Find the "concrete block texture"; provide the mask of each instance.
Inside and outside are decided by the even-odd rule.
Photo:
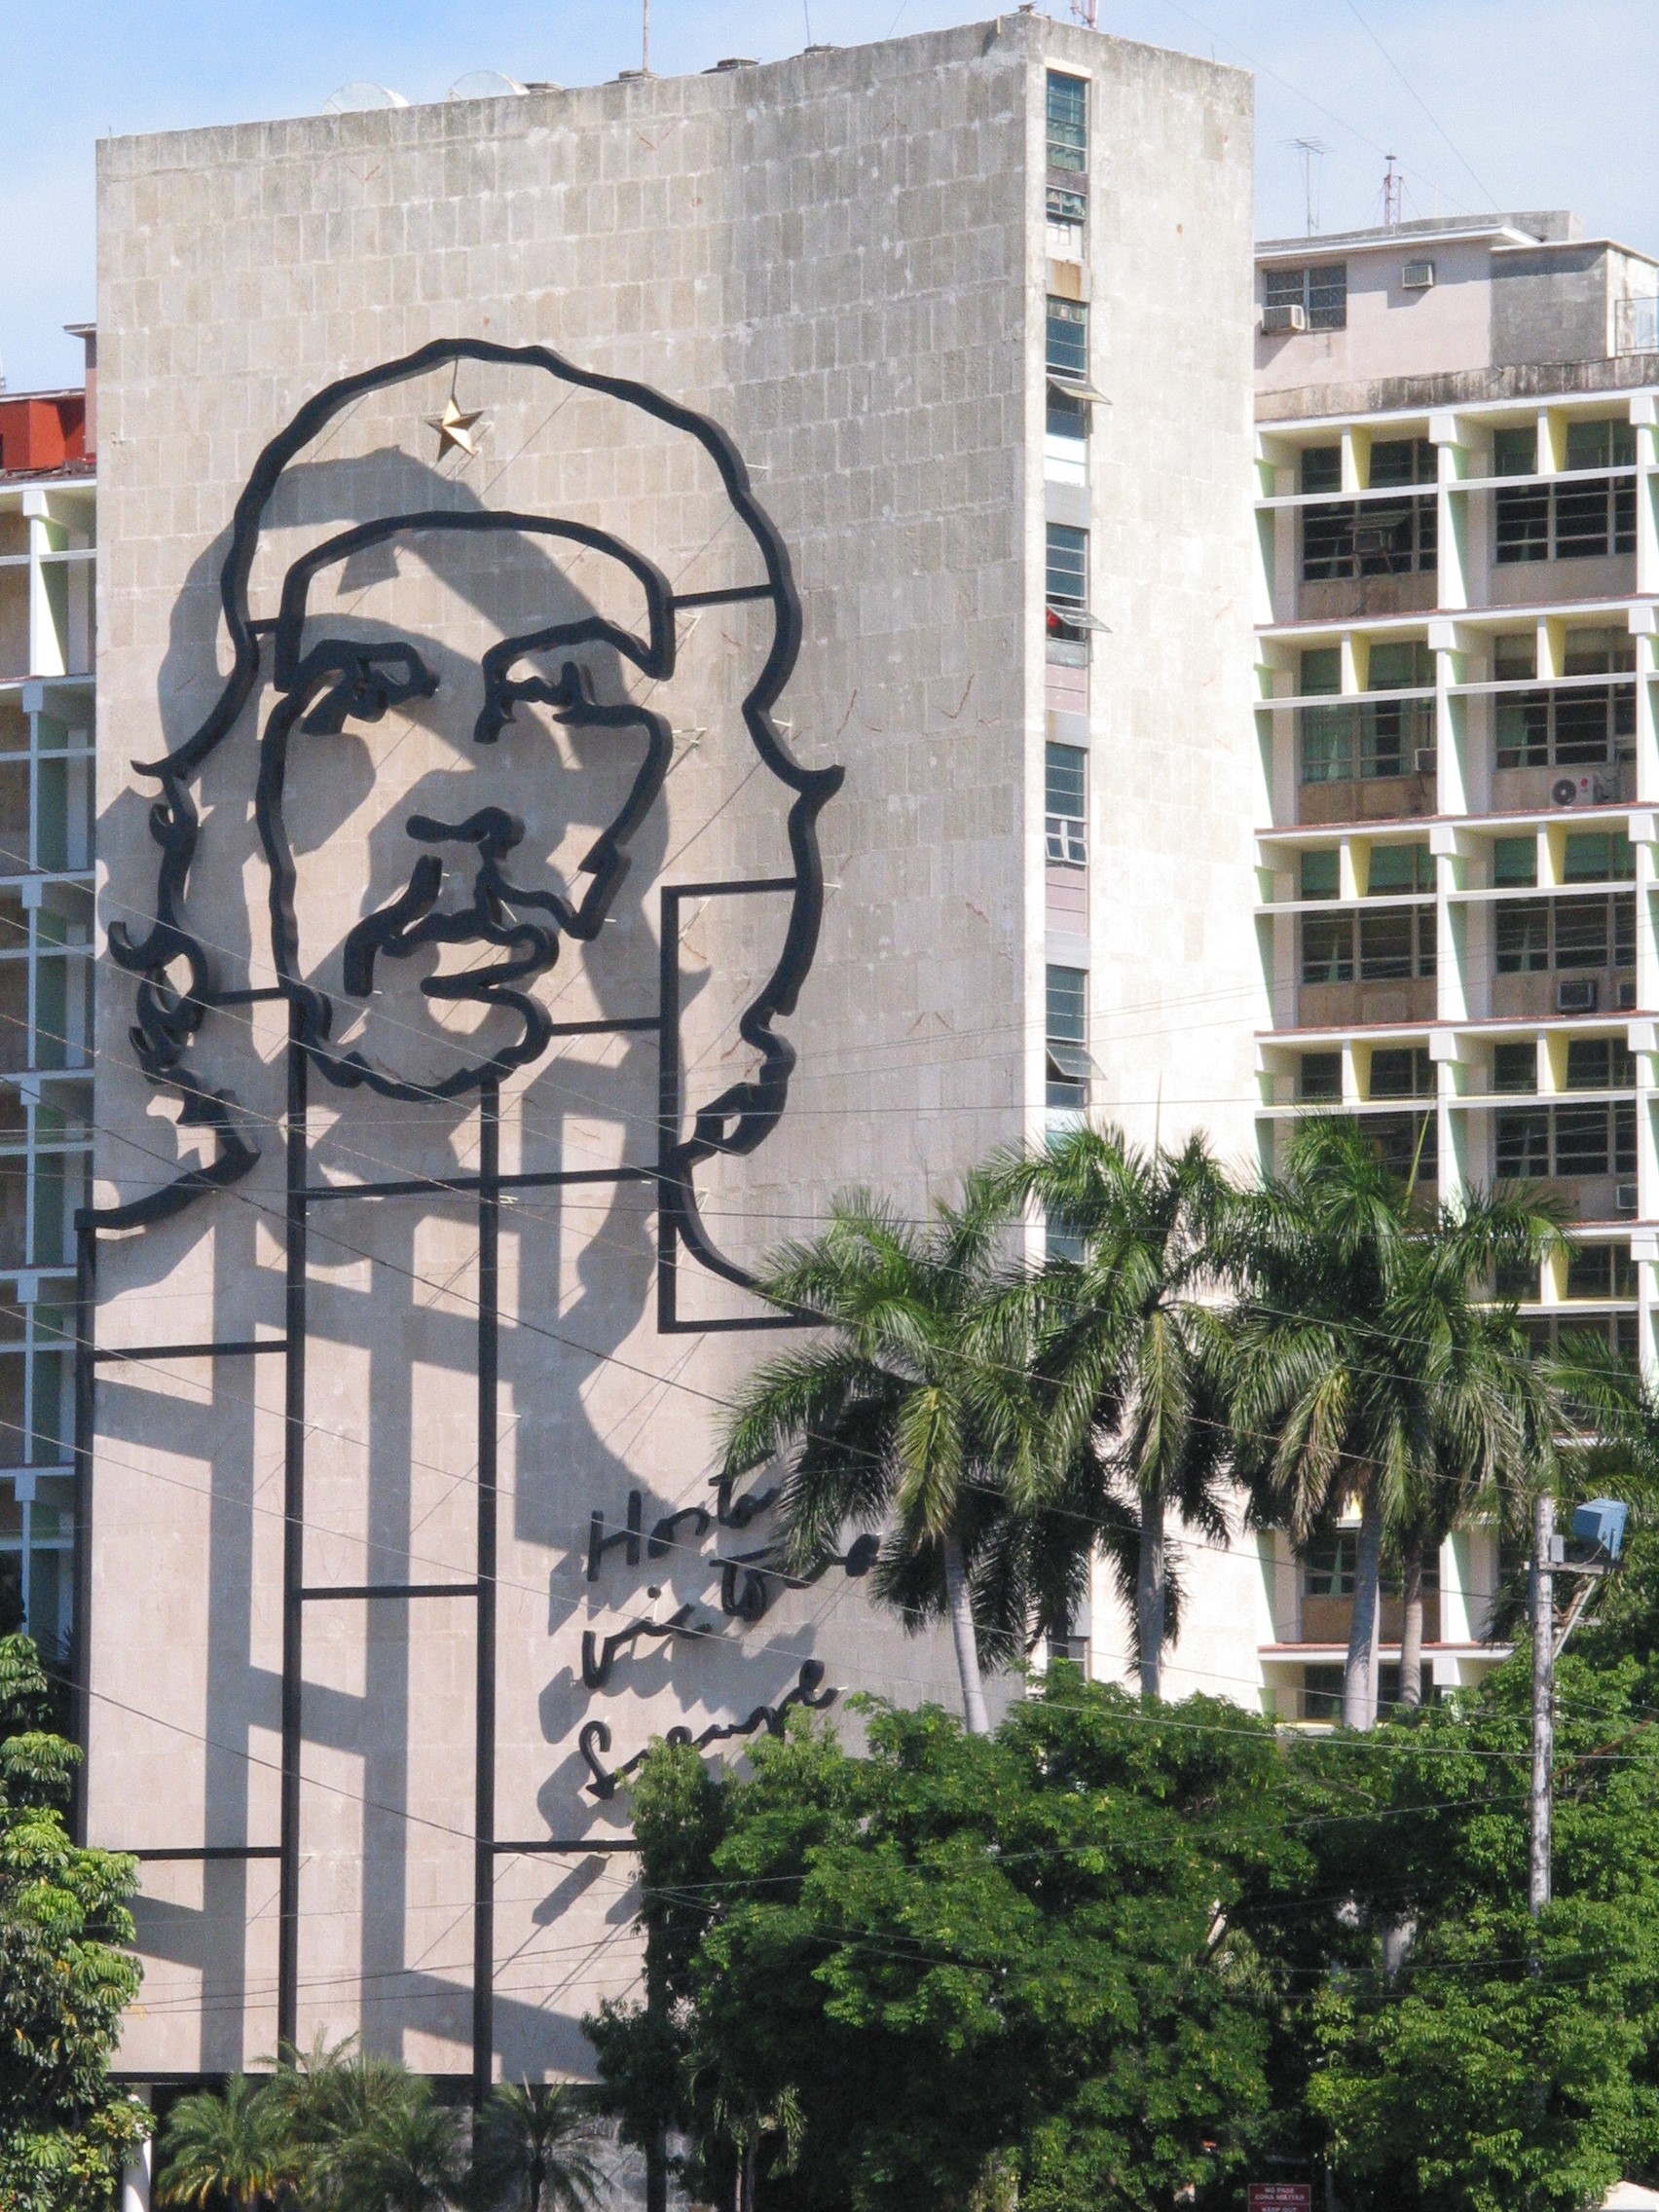
[[[100,151],[100,914],[141,936],[157,908],[152,763],[203,729],[233,667],[221,588],[235,511],[262,450],[323,387],[441,339],[548,346],[583,369],[634,380],[724,425],[788,550],[802,608],[799,656],[775,715],[801,762],[847,769],[819,825],[827,901],[815,965],[776,1028],[799,1056],[783,1123],[756,1153],[710,1161],[700,1183],[708,1232],[740,1264],[815,1230],[837,1190],[871,1185],[918,1218],[972,1161],[1043,1126],[1043,72],[1081,68],[1096,86],[1091,276],[1109,411],[1091,496],[1104,639],[1090,709],[1102,864],[1092,949],[1106,1108],[1148,1136],[1247,1106],[1249,998],[1235,917],[1247,911],[1249,120],[1245,80],[1206,65],[1013,15],[959,30],[702,77],[107,142]],[[581,1731],[603,1720],[615,1767],[666,1729],[740,1721],[819,1659],[835,1690],[957,1701],[947,1640],[904,1633],[838,1567],[752,1621],[722,1609],[720,1561],[765,1535],[708,1525],[722,1403],[780,1337],[658,1333],[655,1292],[656,1038],[575,1027],[655,1014],[662,887],[785,877],[794,864],[782,791],[744,719],[776,632],[765,601],[682,605],[674,675],[650,679],[629,652],[649,606],[629,547],[683,598],[757,586],[765,574],[708,452],[647,413],[513,362],[463,361],[360,396],[295,452],[261,517],[245,591],[264,657],[251,694],[189,784],[201,829],[182,910],[222,989],[273,986],[272,855],[253,817],[260,775],[278,776],[295,919],[290,970],[334,1008],[328,1050],[419,1085],[516,1035],[514,1015],[420,988],[479,959],[476,940],[382,956],[370,995],[353,985],[353,934],[440,856],[453,904],[466,841],[426,835],[494,805],[524,826],[502,866],[521,891],[576,903],[663,728],[669,756],[606,921],[533,985],[564,1034],[504,1086],[502,1169],[593,1178],[510,1192],[501,1214],[497,1835],[579,1842],[626,1834],[626,1798],[596,1799]],[[99,1370],[93,1474],[90,1835],[112,1846],[269,1846],[278,1837],[285,1360],[155,1357]],[[440,2074],[471,2065],[473,1601],[442,1597],[306,1605],[297,2034],[351,2032]],[[475,1572],[479,1229],[476,1204],[436,1193],[314,1207],[308,1269],[305,1584],[466,1583]],[[114,1347],[281,1336],[287,1009],[258,998],[210,1013],[187,1047],[192,1081],[235,1094],[259,1165],[162,1227],[100,1240],[96,1331]],[[148,1977],[122,2052],[135,2075],[239,2067],[276,2037],[276,1862],[150,1864],[138,1912]],[[636,1978],[626,1859],[503,1855],[496,1881],[496,2063],[510,2076],[587,2071],[581,2015]],[[682,904],[679,966],[687,1112],[758,1072],[750,1008],[780,955],[788,900],[710,894]],[[413,1104],[312,1073],[312,1178],[450,1180],[477,1171],[476,1100]],[[99,960],[98,1202],[138,1198],[202,1153],[133,1062],[133,979]],[[288,593],[314,680],[307,720],[278,741],[275,626]],[[645,1530],[683,1513],[656,1555],[585,1569],[591,1514],[614,1532],[640,1490]],[[686,1607],[686,1634],[637,1640],[593,1690],[581,1645]],[[692,1321],[756,1315],[747,1294],[685,1266],[681,1309]],[[586,623],[576,716],[534,637]],[[491,668],[534,689],[480,743]],[[426,518],[356,548],[331,545],[354,525]],[[478,450],[438,445],[452,399]]]

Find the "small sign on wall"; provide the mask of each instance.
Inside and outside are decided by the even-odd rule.
[[[1247,2194],[1248,2212],[1312,2212],[1312,2189],[1310,2183],[1299,2182],[1250,2183]]]

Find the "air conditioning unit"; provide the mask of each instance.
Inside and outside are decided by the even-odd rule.
[[[1421,259],[1405,262],[1402,273],[1402,288],[1410,290],[1423,290],[1433,287],[1435,280],[1435,265],[1432,260]]]
[[[1617,1003],[1619,1011],[1627,1012],[1634,1011],[1637,1005],[1637,990],[1635,979],[1619,979],[1617,986]]]
[[[1553,783],[1550,790],[1551,803],[1560,807],[1603,805],[1611,802],[1612,793],[1604,778],[1595,774],[1562,776]]]
[[[1636,1182],[1621,1182],[1615,1186],[1615,1211],[1622,1215],[1637,1215],[1639,1208],[1639,1188]]]
[[[1556,989],[1556,1006],[1559,1013],[1565,1014],[1579,1014],[1596,1012],[1599,1002],[1599,979],[1594,977],[1575,977],[1559,980]]]
[[[1417,749],[1415,756],[1416,772],[1422,775],[1434,775],[1437,770],[1437,752],[1433,747]]]
[[[1305,332],[1309,327],[1307,311],[1303,305],[1293,305],[1266,307],[1263,312],[1262,330],[1265,335],[1275,335],[1293,332]]]

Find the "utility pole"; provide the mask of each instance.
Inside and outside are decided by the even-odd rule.
[[[1532,1716],[1529,1909],[1535,1919],[1550,1901],[1555,1637],[1552,1560],[1555,1543],[1554,1498],[1542,1491],[1534,1502],[1531,1596],[1532,1663]]]

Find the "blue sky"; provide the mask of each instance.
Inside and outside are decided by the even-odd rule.
[[[1643,0],[1099,0],[1100,28],[1254,68],[1258,87],[1258,229],[1267,236],[1304,228],[1300,137],[1319,139],[1319,219],[1327,231],[1378,219],[1384,152],[1396,152],[1405,171],[1408,214],[1571,204],[1591,228],[1659,251],[1659,167],[1652,159],[1652,118],[1659,109],[1659,7]],[[343,82],[377,79],[415,100],[441,97],[461,74],[483,67],[571,84],[600,80],[640,61],[640,0],[4,0],[8,64],[0,85],[0,362],[12,390],[74,380],[80,351],[59,327],[93,313],[93,141],[102,135],[314,112]],[[651,63],[661,74],[697,70],[731,53],[777,59],[812,39],[845,45],[994,15],[988,0],[651,0]],[[1070,15],[1069,0],[1046,0],[1047,13]]]

